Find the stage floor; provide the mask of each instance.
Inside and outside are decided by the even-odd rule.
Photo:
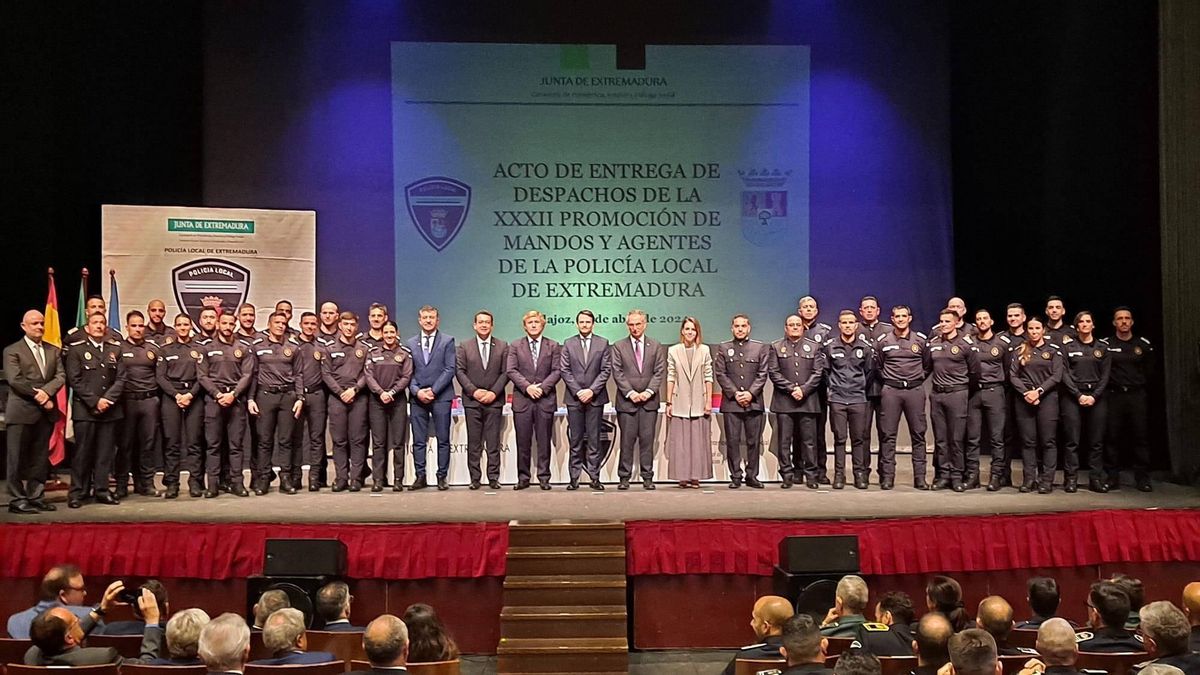
[[[566,519],[643,520],[676,519],[785,519],[790,520],[1044,513],[1105,509],[1200,508],[1200,488],[1155,482],[1153,493],[1138,492],[1127,477],[1121,490],[1099,495],[1082,488],[1075,494],[1066,494],[1059,485],[1051,495],[1021,494],[1013,487],[989,494],[984,488],[963,493],[918,491],[911,487],[911,467],[900,467],[895,490],[883,493],[874,482],[868,490],[794,487],[783,491],[776,482],[756,491],[745,486],[731,491],[724,482],[705,485],[700,489],[680,489],[673,483],[658,483],[656,491],[645,491],[638,482],[622,493],[611,483],[603,493],[584,488],[570,493],[561,484],[546,492],[534,487],[517,493],[508,485],[498,492],[455,487],[441,493],[432,487],[418,492],[349,493],[303,492],[293,496],[278,493],[242,498],[224,494],[214,499],[193,499],[184,495],[174,501],[130,495],[119,507],[86,503],[82,509],[67,509],[65,492],[50,493],[58,511],[27,517],[0,512],[2,522],[293,522],[297,523],[454,522]]]

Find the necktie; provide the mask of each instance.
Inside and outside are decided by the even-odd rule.
[[[590,338],[585,338],[582,340],[583,344],[583,360],[585,364],[588,360],[588,358],[590,347]]]
[[[423,355],[426,362],[428,362],[431,354],[431,344],[432,338],[429,336],[423,336],[424,345],[423,346]]]
[[[641,371],[643,367],[643,357],[642,344],[640,340],[634,340],[634,348],[635,360],[638,370]]]
[[[39,367],[40,372],[43,378],[46,376],[45,360],[44,356],[43,347],[40,343],[36,343],[33,352]]]
[[[533,361],[536,366],[538,360],[539,348],[539,341],[535,340],[531,340],[530,345]]]
[[[481,344],[481,352],[482,362],[485,367],[488,364],[490,351],[490,342],[486,341]]]

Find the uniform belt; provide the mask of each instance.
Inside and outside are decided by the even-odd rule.
[[[263,393],[274,394],[284,393],[290,391],[294,391],[294,386],[285,385],[281,386],[262,387],[260,391]]]
[[[891,387],[899,389],[912,389],[920,387],[924,383],[924,378],[913,380],[897,380],[884,378],[884,384]]]
[[[1094,391],[1098,383],[1096,382],[1076,382],[1077,387],[1082,391],[1085,391],[1089,392]]]
[[[181,380],[167,380],[179,388],[188,389],[192,386],[193,382]]]
[[[1004,381],[997,381],[993,382],[980,382],[978,386],[982,389],[989,388],[1000,387],[1004,385]]]
[[[125,395],[128,400],[144,400],[158,396],[159,392],[155,389],[154,391],[138,392],[127,392]]]
[[[934,384],[932,388],[935,393],[952,393],[966,390],[969,386],[967,384],[941,385]]]

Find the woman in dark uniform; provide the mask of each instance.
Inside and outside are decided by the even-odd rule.
[[[1046,340],[1044,321],[1037,316],[1026,321],[1026,338],[1011,355],[1009,381],[1016,395],[1015,415],[1022,452],[1024,480],[1019,492],[1028,493],[1035,489],[1041,494],[1050,494],[1057,465],[1057,441],[1056,437],[1059,414],[1058,386],[1063,380],[1065,367],[1058,346]],[[1039,459],[1043,468],[1039,476]]]
[[[387,477],[387,461],[389,452],[394,453],[393,491],[400,492],[403,488],[408,421],[408,403],[407,388],[413,373],[412,357],[400,342],[396,322],[388,320],[382,326],[382,338],[370,351],[365,366],[367,385],[371,392],[368,414],[372,449],[372,492],[381,492]]]
[[[1066,374],[1063,384],[1065,392],[1060,403],[1064,442],[1065,490],[1074,493],[1077,486],[1078,450],[1082,438],[1086,440],[1090,472],[1089,487],[1092,491],[1102,493],[1107,492],[1103,462],[1104,439],[1106,422],[1106,401],[1104,393],[1108,383],[1111,363],[1107,348],[1094,337],[1094,319],[1089,311],[1081,311],[1076,315],[1073,324],[1078,337],[1063,344],[1062,351],[1066,360]]]

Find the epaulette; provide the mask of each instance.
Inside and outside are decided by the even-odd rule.
[[[1139,337],[1140,340],[1147,345],[1151,345],[1150,341],[1144,337]]]
[[[1036,655],[1039,653],[1036,650],[1028,647],[1017,647],[1016,649],[1023,654]]]
[[[756,339],[751,338],[747,338],[747,342],[753,343],[762,344],[762,342]]]
[[[971,336],[964,334],[962,337],[963,341],[967,344],[974,345],[975,343]]]
[[[106,344],[119,346],[122,342],[110,337],[109,339],[105,341]]]
[[[922,333],[919,331],[914,331],[916,335],[922,339],[928,340],[928,336],[926,334]]]
[[[1059,344],[1051,342],[1046,343],[1056,350],[1057,350],[1061,351],[1061,347]]]
[[[1062,337],[1062,343],[1065,344],[1072,342],[1074,340],[1068,335],[1064,334]]]
[[[1006,343],[1011,343],[1012,341],[1011,337],[1005,334],[1001,334],[997,337]]]
[[[287,336],[286,342],[299,346],[300,344],[299,340],[294,333]]]
[[[264,341],[264,337],[258,337],[249,342],[252,345],[256,345]]]
[[[742,647],[739,651],[745,651],[747,650],[761,648],[766,646],[766,643],[757,643]]]
[[[399,343],[399,348],[406,352],[411,356],[412,352],[411,348],[407,345],[403,343]]]
[[[876,622],[865,622],[861,624],[864,629],[871,632],[885,632],[890,630],[889,626],[885,624]]]

